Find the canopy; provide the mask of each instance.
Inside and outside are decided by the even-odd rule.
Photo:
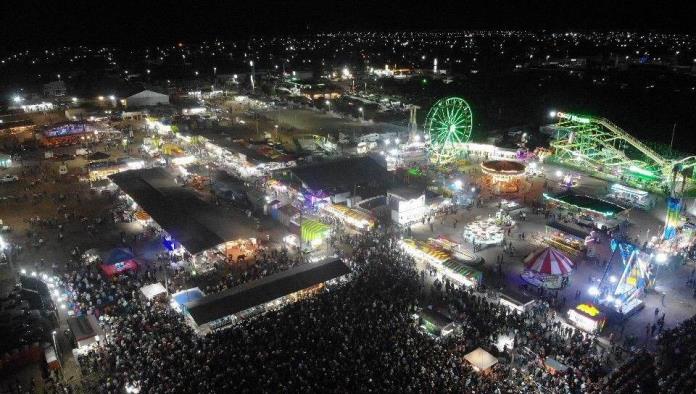
[[[166,294],[166,290],[162,284],[158,282],[152,284],[144,286],[140,289],[142,293],[146,298],[146,299],[151,300],[157,296],[161,294]]]
[[[552,247],[547,248],[531,254],[526,258],[524,262],[527,269],[528,270],[543,274],[552,275],[568,275],[574,268],[574,263],[564,254]]]
[[[305,220],[301,223],[301,232],[302,240],[309,242],[322,238],[329,230],[329,226],[321,222],[314,220],[309,219]]]
[[[455,274],[461,277],[463,281],[468,283],[471,285],[475,285],[481,282],[482,278],[482,273],[469,267],[454,259],[451,259],[443,263],[443,266],[450,270]]]
[[[485,371],[493,366],[498,363],[498,359],[483,349],[482,348],[478,348],[473,351],[465,355],[464,357],[476,370],[481,371]]]

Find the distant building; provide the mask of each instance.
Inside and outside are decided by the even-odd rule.
[[[54,107],[53,103],[47,102],[38,102],[40,103],[36,103],[21,105],[21,108],[25,113],[42,112],[50,111],[54,109]]]
[[[43,92],[44,96],[51,97],[62,97],[67,94],[67,90],[66,86],[64,82],[59,80],[60,81],[54,81],[43,85]]]
[[[12,120],[14,119],[0,119],[0,135],[10,135],[19,134],[25,132],[33,132],[35,127],[34,123],[30,120],[26,119]]]
[[[149,90],[144,90],[140,92],[125,98],[125,106],[130,107],[142,107],[162,105],[166,105],[170,103],[168,95],[159,93]]]

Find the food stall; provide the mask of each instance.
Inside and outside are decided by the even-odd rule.
[[[405,239],[400,242],[402,247],[406,253],[417,259],[423,260],[436,269],[441,276],[446,278],[458,285],[471,286],[477,286],[481,283],[482,277],[482,273],[453,258],[452,253],[430,242],[424,242],[411,239]]]
[[[367,213],[338,204],[327,204],[322,209],[329,214],[342,222],[347,224],[360,230],[368,230],[374,227],[375,221],[373,217]]]
[[[443,235],[440,235],[436,238],[429,238],[428,243],[434,246],[445,250],[451,253],[453,257],[468,264],[478,265],[483,263],[483,259],[475,254],[465,249],[461,244],[450,239]]]
[[[584,331],[594,334],[595,333],[599,333],[603,328],[606,322],[606,318],[603,312],[595,305],[587,303],[580,303],[575,308],[568,310],[568,318],[572,324]]]
[[[476,287],[482,282],[482,272],[473,269],[454,259],[446,260],[442,265],[443,275],[456,282],[460,285],[464,285],[470,287]]]
[[[585,242],[581,239],[571,234],[546,226],[546,232],[543,238],[543,242],[547,245],[555,248],[573,256],[579,256],[585,249]]]

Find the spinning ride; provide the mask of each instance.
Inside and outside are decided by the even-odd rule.
[[[464,144],[468,142],[470,138],[472,129],[472,114],[470,106],[464,99],[456,97],[450,97],[438,100],[431,108],[427,114],[424,127],[430,138],[430,149],[431,159],[438,164],[446,164],[452,162],[464,148]]]
[[[552,247],[548,247],[530,255],[524,260],[525,270],[522,275],[522,279],[535,286],[542,286],[551,289],[559,289],[567,286],[567,279],[574,269],[576,265],[566,255]]]
[[[526,189],[527,185],[524,179],[526,167],[523,163],[511,160],[492,160],[481,163],[481,169],[485,176],[483,182],[492,191],[497,194],[504,193],[514,193]]]

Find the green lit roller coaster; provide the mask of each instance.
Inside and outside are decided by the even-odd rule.
[[[612,180],[619,180],[641,188],[673,194],[676,188],[683,190],[692,184],[693,168],[696,164],[696,157],[692,156],[679,160],[670,160],[659,154],[639,140],[606,119],[553,111],[552,116],[558,119],[558,123],[554,125],[555,135],[551,145],[554,152],[553,159],[558,162]]]
[[[464,149],[463,144],[467,143],[471,137],[472,125],[472,114],[470,106],[464,99],[456,97],[451,97],[438,100],[430,109],[426,117],[424,129],[428,134],[430,141],[430,149],[431,159],[438,164],[442,164],[450,162]]]

